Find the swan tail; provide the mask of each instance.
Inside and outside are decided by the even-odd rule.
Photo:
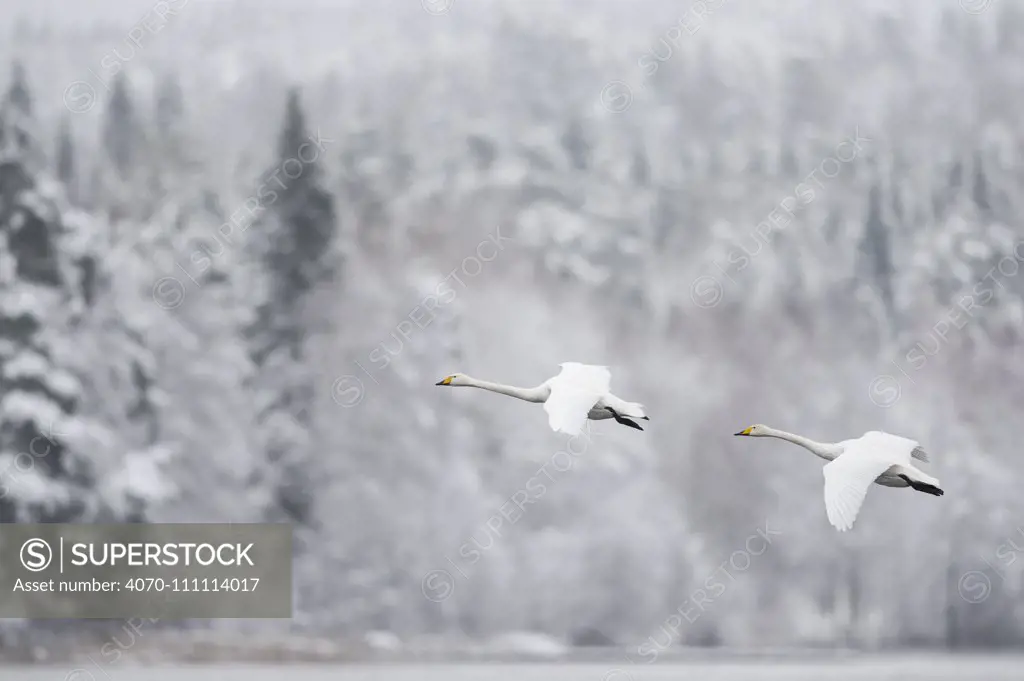
[[[619,407],[617,407],[617,411],[622,415],[634,419],[645,420],[649,420],[649,417],[647,416],[643,405],[639,403],[633,403],[625,402]]]

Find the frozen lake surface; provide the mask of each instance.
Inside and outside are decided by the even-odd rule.
[[[416,665],[246,666],[238,665],[204,666],[133,667],[120,665],[88,668],[86,664],[75,670],[67,666],[0,668],[0,677],[23,681],[523,681],[664,681],[686,679],[697,681],[898,681],[940,680],[959,681],[1017,681],[1024,677],[1024,656],[975,656],[915,655],[867,657],[852,660],[756,661],[618,666],[607,664],[508,664]]]

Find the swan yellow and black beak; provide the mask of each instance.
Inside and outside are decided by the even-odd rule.
[[[752,431],[752,427],[748,427],[748,428],[734,434],[734,436],[749,436],[751,431]]]
[[[445,386],[450,385],[453,378],[453,376],[448,376],[435,384],[435,385],[440,386]]]

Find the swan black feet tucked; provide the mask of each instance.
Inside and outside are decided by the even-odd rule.
[[[921,482],[912,480],[912,479],[905,475],[898,476],[908,483],[908,485],[916,491],[918,491],[936,496],[944,496],[944,491],[936,486]]]
[[[642,431],[644,429],[634,421],[629,418],[622,416],[609,407],[608,410],[616,421],[621,424]],[[643,417],[643,420],[650,420],[646,417]]]

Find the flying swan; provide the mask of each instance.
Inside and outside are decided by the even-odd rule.
[[[937,496],[943,495],[939,480],[928,475],[913,465],[912,458],[928,463],[929,457],[917,441],[878,431],[871,431],[859,438],[835,443],[820,443],[798,435],[757,424],[734,434],[739,436],[780,438],[801,446],[828,462],[823,469],[825,481],[824,497],[828,521],[841,532],[851,529],[862,505],[866,493],[872,482],[889,487],[910,487],[917,491]]]
[[[533,388],[516,387],[481,380],[459,373],[448,376],[434,385],[460,387],[475,387],[535,403],[543,403],[552,430],[575,436],[579,434],[586,419],[601,420],[612,418],[619,423],[639,430],[643,430],[633,419],[649,420],[641,404],[624,401],[610,393],[610,373],[607,367],[568,362],[560,364],[561,372],[556,376]]]

